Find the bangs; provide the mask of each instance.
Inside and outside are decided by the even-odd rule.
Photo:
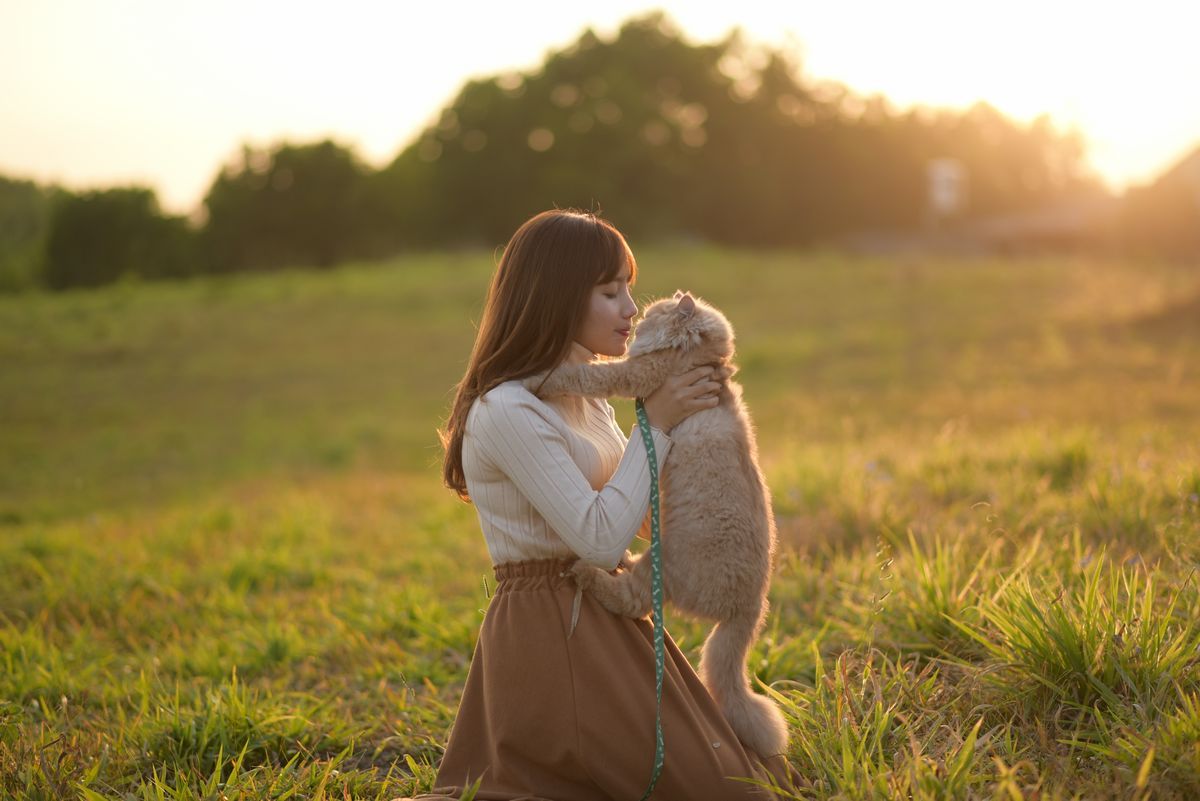
[[[624,267],[629,266],[629,281],[631,285],[636,282],[637,270],[637,264],[631,250],[621,234],[614,228],[607,225],[602,225],[601,230],[606,241],[605,254],[605,262],[607,266],[595,283],[604,284],[616,280]]]

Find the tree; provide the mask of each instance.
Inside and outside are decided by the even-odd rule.
[[[42,188],[33,182],[0,177],[0,291],[20,290],[35,286],[50,221],[52,190]]]
[[[1131,188],[1124,198],[1121,223],[1121,237],[1126,248],[1137,253],[1164,254],[1172,258],[1195,260],[1200,257],[1200,146],[1148,185]]]
[[[632,236],[689,232],[686,193],[702,152],[705,99],[725,96],[727,80],[714,71],[722,46],[692,46],[683,41],[660,14],[627,22],[613,41],[604,41],[588,30],[566,50],[551,54],[539,70],[526,74],[506,74],[469,82],[421,135],[385,170],[393,186],[421,187],[421,206],[408,202],[405,214],[425,217],[428,236],[438,241],[461,241],[491,244],[504,239],[528,216],[552,205],[603,209]],[[394,217],[401,228],[409,227],[398,212]]]
[[[346,258],[369,252],[371,214],[368,205],[368,172],[352,151],[329,140],[309,145],[280,144],[270,149],[255,149],[244,145],[239,162],[222,169],[204,200],[207,216],[203,238],[212,270],[219,272],[301,265],[329,267]]]
[[[47,236],[43,280],[52,289],[99,286],[126,276],[151,278],[184,276],[197,271],[194,237],[184,218],[161,216],[154,192],[148,188],[132,187],[88,192],[80,194],[62,193],[54,204]]]
[[[797,60],[784,49],[749,45],[737,30],[715,44],[691,45],[660,11],[627,21],[610,41],[588,30],[567,48],[549,54],[539,69],[472,80],[384,172],[380,194],[393,226],[410,243],[456,242],[501,243],[528,215],[553,205],[601,209],[633,237],[696,236],[734,244],[795,246],[866,228],[917,229],[922,223],[926,200],[926,164],[935,157],[956,157],[968,167],[972,215],[1028,208],[1099,184],[1085,174],[1079,137],[1058,135],[1043,117],[1024,129],[983,103],[963,113],[896,113],[883,97],[860,98],[837,84],[814,85],[804,80]]]

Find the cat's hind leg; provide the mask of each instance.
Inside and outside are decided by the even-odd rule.
[[[650,587],[650,561],[643,556],[632,559],[630,569],[614,574],[580,561],[576,562],[572,569],[577,585],[612,613],[632,618],[644,618],[650,613],[652,603]]]

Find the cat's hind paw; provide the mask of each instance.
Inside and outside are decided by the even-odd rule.
[[[592,589],[596,584],[602,570],[595,566],[587,563],[580,559],[575,562],[571,567],[571,571],[577,586],[586,592]]]

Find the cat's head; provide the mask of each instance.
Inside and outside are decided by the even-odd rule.
[[[629,351],[630,356],[671,349],[687,352],[703,350],[707,354],[724,359],[732,356],[734,335],[731,325],[717,309],[687,292],[677,291],[673,298],[654,301],[646,308],[642,319],[638,322]]]

